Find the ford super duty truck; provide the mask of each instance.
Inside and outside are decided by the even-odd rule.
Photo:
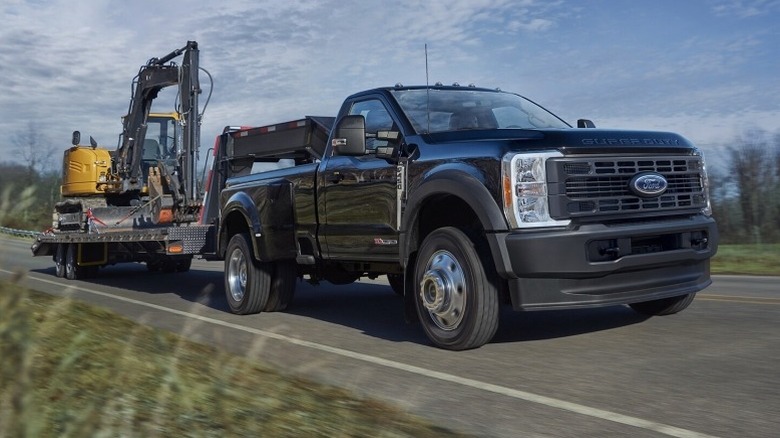
[[[231,311],[242,314],[285,309],[292,298],[298,277],[344,285],[361,277],[387,275],[393,289],[404,297],[408,316],[416,316],[433,345],[454,350],[478,347],[490,341],[498,328],[499,306],[507,302],[516,310],[565,309],[624,304],[645,315],[664,315],[679,312],[691,303],[696,293],[710,284],[709,259],[717,252],[717,229],[711,214],[704,157],[688,140],[674,133],[595,129],[589,120],[579,120],[575,128],[525,97],[499,90],[438,85],[434,86],[398,86],[369,90],[347,97],[336,118],[314,117],[258,128],[228,129],[216,140],[214,170],[206,195],[220,197],[204,214],[215,227],[214,258],[225,260],[225,287]]]

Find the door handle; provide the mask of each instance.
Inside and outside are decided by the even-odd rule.
[[[337,184],[344,180],[344,178],[345,178],[343,174],[337,171],[327,177],[327,181],[331,183]]]

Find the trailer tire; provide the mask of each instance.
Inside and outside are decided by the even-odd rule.
[[[173,259],[170,257],[166,257],[161,261],[160,266],[160,268],[162,272],[167,274],[174,273],[176,270],[177,266],[177,262]]]
[[[499,314],[499,291],[489,254],[479,238],[470,239],[464,231],[453,227],[444,227],[433,231],[424,239],[415,262],[414,281],[415,300],[418,317],[428,338],[438,347],[451,350],[462,350],[480,347],[491,340],[498,328]]]
[[[236,314],[252,314],[261,312],[267,304],[270,292],[272,264],[255,262],[251,249],[248,235],[244,233],[233,235],[228,244],[225,261],[225,288],[227,301],[231,311]]]
[[[56,247],[55,252],[53,256],[53,260],[55,265],[55,273],[56,277],[61,278],[65,277],[66,270],[65,266],[66,258],[66,244],[57,244]]]
[[[668,315],[680,312],[689,306],[695,298],[695,293],[677,296],[673,297],[650,301],[628,304],[635,311],[641,314],[651,316],[659,316]]]
[[[176,261],[176,263],[175,268],[176,272],[187,272],[190,270],[192,262],[192,257],[185,257]]]
[[[83,271],[82,267],[78,266],[77,259],[77,244],[68,244],[67,246],[65,260],[65,277],[69,280],[75,280],[79,279],[83,277]]]
[[[274,264],[274,270],[272,278],[268,301],[264,309],[267,312],[274,312],[286,310],[291,302],[293,298],[296,286],[297,276],[297,265],[291,261],[279,261]]]

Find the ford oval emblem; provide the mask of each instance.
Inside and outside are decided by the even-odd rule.
[[[668,183],[666,179],[663,175],[656,173],[640,173],[632,178],[629,183],[629,187],[632,192],[638,196],[643,197],[654,197],[659,196],[665,192],[668,187]]]

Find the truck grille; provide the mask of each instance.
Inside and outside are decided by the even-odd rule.
[[[699,209],[706,206],[706,199],[702,183],[702,166],[700,156],[675,156],[673,157],[599,158],[562,158],[548,161],[551,215],[557,219],[632,213],[641,214],[663,211]],[[668,184],[667,189],[659,197],[640,197],[631,190],[629,184],[634,176],[646,172],[651,172],[663,175]]]

